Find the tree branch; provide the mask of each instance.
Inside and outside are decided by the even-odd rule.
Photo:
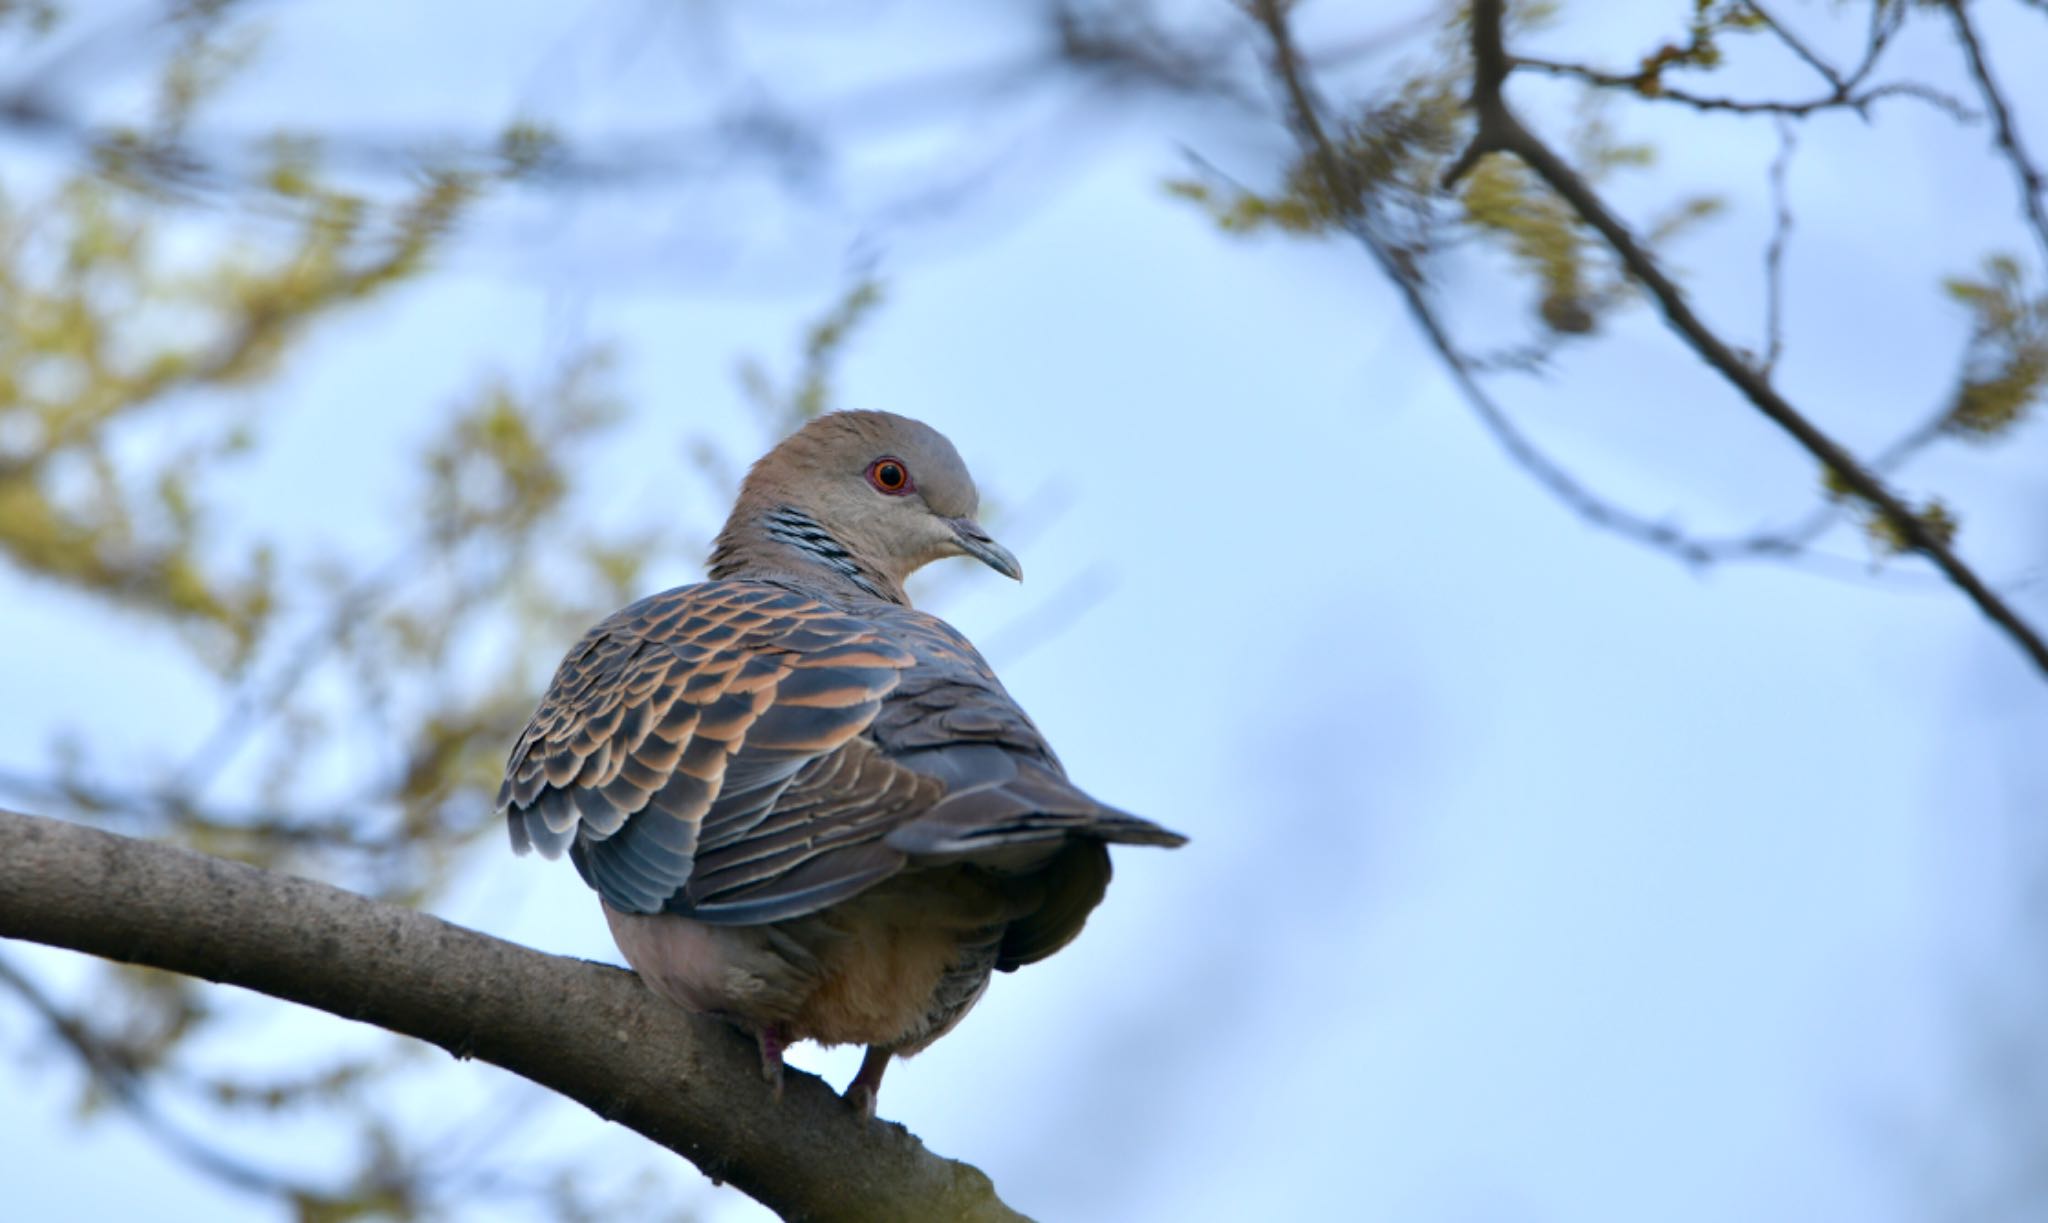
[[[1830,93],[1802,100],[1744,99],[1701,94],[1656,82],[1643,73],[1621,73],[1599,70],[1586,65],[1532,57],[1514,57],[1513,67],[1579,80],[1596,87],[1633,93],[1645,100],[1681,106],[1702,112],[1747,115],[1765,114],[1801,118],[1826,111],[1847,109],[1866,115],[1873,103],[1892,98],[1914,98],[1942,111],[1960,122],[1972,122],[1977,116],[1967,106],[1939,90],[1919,82],[1899,81],[1857,90],[1847,84]]]
[[[687,1015],[650,994],[630,973],[597,964],[546,955],[414,911],[383,905],[326,885],[62,822],[0,810],[0,937],[19,938],[248,988],[433,1043],[461,1058],[479,1058],[548,1087],[688,1158],[708,1175],[731,1183],[790,1220],[923,1219],[1018,1220],[978,1169],[934,1155],[899,1126],[865,1123],[816,1077],[792,1072],[779,1102],[763,1086],[752,1045],[716,1020]]]
[[[1781,118],[1777,122],[1780,147],[1770,166],[1768,174],[1774,213],[1772,233],[1764,257],[1765,299],[1765,349],[1760,370],[1766,378],[1772,377],[1784,350],[1783,308],[1784,283],[1784,259],[1794,221],[1787,183],[1790,163],[1796,148],[1797,138],[1795,130],[1789,122]]]
[[[1784,350],[1783,313],[1784,259],[1794,221],[1787,183],[1789,168],[1797,143],[1796,131],[1788,121],[1781,118],[1777,122],[1780,147],[1771,164],[1768,175],[1774,211],[1773,230],[1764,256],[1765,298],[1765,350],[1760,371],[1767,378],[1773,375]]]
[[[1471,10],[1475,70],[1472,100],[1476,129],[1472,143],[1445,176],[1452,182],[1489,152],[1509,152],[1527,165],[1606,241],[1629,274],[1646,288],[1672,328],[1705,361],[1887,523],[1908,550],[1924,555],[2023,651],[2048,676],[2048,643],[1954,553],[1947,540],[1894,494],[1881,479],[1777,393],[1766,376],[1743,359],[1693,312],[1683,293],[1581,176],[1517,118],[1505,100],[1503,88],[1512,61],[1505,55],[1502,32],[1504,0],[1475,0]]]
[[[2041,172],[2024,147],[2004,96],[1995,82],[1978,36],[1961,0],[1949,0],[1946,4],[1969,63],[1972,75],[1992,116],[1996,141],[2012,168],[2018,184],[2023,212],[2044,256],[2048,260],[2048,213],[2042,202],[2044,189],[2048,189]]]
[[[1355,204],[1340,204],[1342,227],[1370,254],[1384,275],[1396,286],[1413,321],[1443,361],[1461,395],[1509,458],[1591,525],[1664,552],[1689,565],[1701,566],[1750,548],[1696,540],[1669,524],[1654,521],[1600,498],[1532,441],[1478,380],[1479,364],[1459,347],[1428,298],[1412,261],[1398,257],[1371,227]],[[1329,139],[1296,50],[1287,31],[1280,0],[1252,0],[1250,10],[1272,39],[1272,69],[1284,92],[1290,125],[1333,201],[1359,201],[1368,194]]]
[[[1837,92],[1846,92],[1849,83],[1834,67],[1821,57],[1789,28],[1779,21],[1760,4],[1752,2],[1748,6],[1749,10],[1767,26],[1790,51],[1824,77]]]
[[[153,1105],[142,1089],[142,1076],[115,1050],[99,1039],[76,1017],[69,1015],[33,981],[4,959],[0,959],[0,983],[15,993],[79,1059],[102,1090],[142,1130],[174,1154],[203,1172],[242,1190],[309,1201],[326,1200],[326,1196],[309,1185],[289,1180],[284,1174],[261,1168],[222,1150],[165,1117]]]

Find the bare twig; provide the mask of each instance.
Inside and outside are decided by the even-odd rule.
[[[1848,83],[1851,89],[1873,73],[1881,56],[1892,38],[1904,24],[1907,6],[1897,3],[1873,3],[1868,6],[1869,20],[1864,59],[1850,75]]]
[[[1705,361],[1878,515],[1909,551],[1921,553],[2022,649],[2043,673],[2048,675],[2048,643],[1959,557],[1941,533],[1914,513],[1882,480],[1778,394],[1764,374],[1740,356],[1693,312],[1683,293],[1587,183],[1555,151],[1523,125],[1507,104],[1502,90],[1509,62],[1502,43],[1503,0],[1475,0],[1471,13],[1475,69],[1472,101],[1476,122],[1474,141],[1452,167],[1451,180],[1492,151],[1513,154],[1539,176],[1604,240],[1631,276],[1645,287],[1673,329]]]
[[[1697,541],[1671,525],[1638,515],[1600,498],[1532,442],[1478,380],[1474,364],[1457,345],[1427,297],[1411,261],[1396,257],[1352,206],[1341,217],[1345,230],[1360,243],[1399,291],[1412,319],[1444,362],[1454,382],[1484,426],[1513,461],[1590,524],[1667,553],[1693,566],[1711,563],[1720,554],[1717,546]],[[1285,92],[1290,123],[1334,200],[1357,201],[1365,193],[1329,140],[1277,0],[1254,0],[1252,10],[1272,39],[1273,70]]]
[[[1842,75],[1755,0],[1750,0],[1747,6],[1791,52],[1824,77],[1838,94],[1847,92],[1848,83]]]
[[[1788,556],[1800,549],[1777,535],[1750,535],[1712,539],[1696,537],[1670,524],[1624,508],[1596,494],[1548,454],[1521,429],[1477,376],[1500,362],[1473,358],[1457,344],[1427,295],[1411,261],[1397,258],[1355,211],[1342,217],[1346,232],[1360,242],[1398,291],[1414,322],[1438,354],[1468,405],[1509,458],[1588,524],[1665,553],[1690,566],[1701,567],[1723,561]],[[1364,193],[1324,133],[1319,107],[1277,7],[1262,0],[1252,8],[1274,41],[1274,71],[1286,94],[1290,122],[1313,159],[1333,199],[1358,200]]]
[[[1848,505],[1842,499],[1825,500],[1791,527],[1738,541],[1750,555],[1788,557],[1800,553],[1838,522]],[[1874,455],[1865,465],[1878,475],[1891,475],[1915,454],[1946,434],[1952,411],[1946,405]],[[1998,588],[2009,595],[2023,588],[2024,583],[2002,582]],[[1943,581],[1937,575],[1928,575],[1930,581]]]
[[[0,956],[0,984],[8,988],[45,1022],[50,1031],[80,1060],[107,1098],[132,1119],[136,1125],[171,1153],[214,1178],[243,1190],[313,1203],[331,1196],[276,1171],[259,1167],[223,1151],[174,1122],[157,1110],[143,1091],[140,1077],[117,1053],[54,1000],[37,983],[7,959]]]
[[[1115,589],[1115,573],[1107,567],[1095,565],[1069,579],[1025,613],[1010,620],[985,641],[984,654],[1006,669],[1083,619]]]
[[[1794,223],[1787,183],[1789,168],[1797,143],[1796,128],[1782,117],[1777,120],[1779,150],[1771,164],[1768,175],[1774,210],[1773,231],[1764,255],[1765,292],[1765,349],[1761,371],[1767,379],[1773,375],[1783,352],[1783,268],[1785,252]]]
[[[1996,141],[2012,169],[2019,186],[2022,208],[2048,267],[2048,210],[2044,210],[2043,193],[2048,187],[2038,166],[2031,158],[2023,144],[2005,97],[1995,81],[1985,54],[1963,0],[1947,0],[1946,4],[1980,93],[1992,117]]]
[[[1698,111],[1751,115],[1773,115],[1801,118],[1829,110],[1851,110],[1864,114],[1873,103],[1892,98],[1914,98],[1943,111],[1960,122],[1972,122],[1978,117],[1967,105],[1921,82],[1893,82],[1858,90],[1853,80],[1823,95],[1796,101],[1776,99],[1743,99],[1701,94],[1654,81],[1644,73],[1615,73],[1577,64],[1536,57],[1516,56],[1512,62],[1514,67],[1579,80],[1603,88],[1629,91],[1647,100],[1684,106]]]
[[[1919,99],[1963,123],[1975,122],[1979,115],[1957,99],[1922,82],[1901,81],[1865,88],[1864,83],[1874,72],[1905,17],[1903,4],[1871,4],[1869,29],[1862,58],[1846,75],[1831,65],[1757,3],[1748,5],[1789,49],[1828,81],[1829,92],[1807,100],[1743,99],[1701,94],[1668,85],[1660,72],[1647,69],[1631,73],[1605,71],[1585,65],[1531,57],[1513,57],[1511,66],[1577,79],[1601,88],[1630,91],[1648,100],[1666,102],[1706,112],[1803,118],[1822,111],[1849,109],[1867,118],[1873,102],[1899,97]]]
[[[425,1040],[461,1057],[486,1060],[561,1093],[683,1155],[713,1177],[730,1182],[789,1219],[909,1219],[1016,1220],[982,1172],[933,1155],[898,1126],[869,1124],[813,1076],[791,1072],[779,1101],[761,1083],[755,1051],[732,1028],[663,1003],[627,972],[532,951],[431,917],[313,882],[60,822],[0,810],[0,934],[240,986]]]
[[[392,591],[400,579],[417,567],[426,545],[421,541],[409,544],[347,590],[332,598],[331,609],[321,622],[288,652],[282,664],[263,682],[249,681],[234,698],[228,709],[179,770],[171,787],[172,791],[195,802],[243,746],[280,709],[304,681]]]
[[[317,849],[376,855],[402,855],[420,848],[416,832],[398,831],[373,836],[367,828],[377,813],[373,806],[388,805],[389,799],[366,798],[358,803],[284,812],[229,807],[189,800],[185,795],[155,793],[71,777],[56,777],[0,768],[0,793],[41,806],[53,806],[84,816],[117,816],[135,821],[130,831],[172,829],[206,838],[217,846],[241,848],[252,842],[298,849]]]

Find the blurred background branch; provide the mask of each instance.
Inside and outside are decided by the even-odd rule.
[[[1826,484],[1869,505],[1876,525],[1900,550],[1923,554],[2021,648],[2048,679],[2048,642],[1952,550],[1954,521],[1938,501],[1920,509],[1907,506],[1880,479],[1776,391],[1765,373],[1751,366],[1697,316],[1678,287],[1582,177],[1507,108],[1502,91],[1511,67],[1502,45],[1505,0],[1474,0],[1472,11],[1475,71],[1472,103],[1478,119],[1474,140],[1444,174],[1447,187],[1473,171],[1481,158],[1496,152],[1511,154],[1527,165],[1573,209],[1578,219],[1598,232],[1631,276],[1649,290],[1674,329],[1708,363],[1822,464]],[[1259,0],[1269,19],[1283,75],[1298,75],[1285,27],[1274,0]],[[1335,166],[1334,154],[1324,153],[1325,161]]]

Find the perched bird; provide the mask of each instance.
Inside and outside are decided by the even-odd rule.
[[[1019,562],[976,523],[977,490],[951,442],[923,423],[886,413],[842,412],[815,418],[753,466],[711,555],[710,581],[649,596],[596,625],[569,653],[511,755],[499,797],[516,851],[568,856],[599,897],[619,950],[654,991],[692,1011],[720,1016],[755,1036],[766,1076],[779,1090],[784,1046],[801,1039],[868,1046],[846,1097],[869,1116],[889,1059],[916,1053],[950,1030],[979,999],[992,975],[1046,958],[1076,936],[1111,878],[1107,843],[1179,845],[1183,836],[1098,802],[1072,784],[1043,736],[962,633],[908,604],[903,582],[925,563],[967,555],[1016,580]]]

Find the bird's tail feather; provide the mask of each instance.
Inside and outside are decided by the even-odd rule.
[[[922,858],[976,855],[1011,846],[1052,845],[1077,837],[1110,843],[1175,847],[1188,839],[1152,821],[1096,802],[1055,776],[1025,772],[1004,783],[949,796],[923,816],[892,831],[886,839],[891,847]]]

